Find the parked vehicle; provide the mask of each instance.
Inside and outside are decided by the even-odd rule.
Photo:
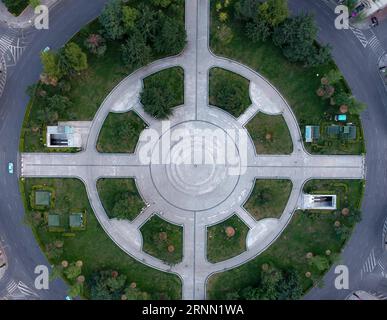
[[[335,115],[335,121],[340,122],[346,122],[347,120],[347,115],[345,114],[341,114],[339,115]]]
[[[371,26],[374,27],[378,26],[379,22],[378,24],[378,19],[376,17],[372,17],[371,20]]]

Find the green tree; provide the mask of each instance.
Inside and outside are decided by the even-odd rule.
[[[251,300],[295,300],[300,298],[302,294],[302,288],[300,279],[296,272],[292,269],[286,271],[282,271],[271,266],[268,270],[261,271],[260,281],[258,287],[249,287],[241,291],[241,295],[242,299]]]
[[[173,1],[174,0],[151,0],[151,3],[155,6],[161,7],[164,8],[168,7]]]
[[[328,259],[326,257],[317,255],[310,259],[310,265],[316,268],[321,272],[323,272],[329,269],[330,264]]]
[[[58,113],[61,117],[65,115],[67,111],[72,105],[72,104],[68,97],[62,96],[58,94],[55,94],[54,96],[47,98],[47,107],[50,111]]]
[[[34,8],[35,8],[41,4],[41,1],[39,0],[29,0],[29,4]]]
[[[156,86],[152,86],[141,93],[141,101],[144,107],[145,112],[157,119],[165,119],[169,117],[172,113],[171,100],[170,96],[167,94],[165,88],[164,89],[161,84]]]
[[[170,18],[165,16],[162,20],[162,24],[159,32],[155,39],[154,45],[156,52],[166,54],[166,53],[173,54],[178,54],[183,50],[186,43],[186,33],[184,24],[180,21],[176,21]]]
[[[136,21],[139,15],[139,11],[135,8],[133,8],[128,6],[124,6],[122,10],[122,17],[123,23],[126,29],[128,30],[132,30],[135,26]]]
[[[76,263],[71,263],[68,267],[63,270],[63,273],[68,280],[75,280],[82,272],[82,268],[76,265]]]
[[[126,289],[124,294],[128,301],[129,300],[148,300],[150,299],[150,295],[146,292],[142,291],[137,288],[132,288],[130,287]]]
[[[272,32],[272,30],[269,25],[263,20],[258,19],[257,21],[247,22],[245,28],[247,37],[254,42],[265,41],[271,36]]]
[[[258,19],[262,20],[273,29],[275,27],[284,21],[289,15],[288,7],[286,0],[268,0],[261,3],[258,7]]]
[[[107,38],[113,40],[121,39],[125,33],[125,29],[123,23],[123,17],[122,0],[111,0],[105,7],[99,18],[99,21],[103,28],[103,31]]]
[[[90,288],[90,298],[93,300],[118,300],[124,292],[126,281],[126,276],[120,275],[116,272],[109,270],[103,270],[105,271],[100,271],[92,275],[91,279],[88,283]]]
[[[43,52],[41,55],[41,61],[43,65],[43,72],[48,76],[53,78],[60,79],[63,75],[58,63],[58,56],[55,52],[49,51],[47,52]]]
[[[128,66],[132,68],[137,68],[145,65],[151,61],[152,57],[152,53],[151,48],[147,45],[145,40],[143,36],[139,31],[135,30],[128,39],[121,47],[122,53],[122,58],[124,63]]]
[[[91,34],[85,39],[84,43],[85,47],[93,54],[94,54],[98,56],[103,56],[105,53],[107,49],[106,42],[105,40],[101,35],[97,34]]]
[[[141,13],[136,22],[136,31],[141,33],[146,44],[150,44],[154,42],[156,37],[157,32],[160,27],[165,16],[161,11],[159,12],[142,3],[138,7],[139,12]]]
[[[274,44],[280,47],[285,57],[292,62],[300,62],[310,66],[314,66],[326,63],[330,57],[330,50],[329,46],[322,46],[318,47],[315,43],[318,30],[312,15],[307,14],[303,14],[295,17],[288,18],[274,30],[273,39]]]
[[[222,24],[218,30],[216,32],[215,36],[218,41],[225,45],[230,43],[232,40],[234,36],[233,32],[231,28],[224,24]]]
[[[67,60],[67,62],[70,68],[77,72],[80,72],[88,68],[87,56],[77,44],[73,42],[70,42],[65,46],[64,51],[65,60]]]

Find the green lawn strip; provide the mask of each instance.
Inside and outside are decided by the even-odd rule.
[[[109,113],[109,114],[104,123],[100,133],[97,145],[97,150],[102,153],[134,153],[137,144],[141,133],[146,126],[142,119],[134,112],[132,111],[125,113]]]
[[[29,1],[27,0],[1,0],[5,5],[10,13],[11,13],[15,16],[19,16],[27,7],[29,5]]]
[[[143,237],[143,250],[149,254],[169,264],[173,265],[182,261],[183,255],[183,228],[179,226],[170,223],[162,219],[159,216],[155,215],[142,226],[141,230]],[[173,246],[174,250],[170,250]]]
[[[102,203],[109,218],[126,219],[132,221],[138,216],[145,205],[137,190],[134,179],[100,179],[97,183],[98,192]]]
[[[259,113],[248,123],[247,128],[254,142],[257,154],[291,154],[293,150],[293,145],[289,130],[283,116],[279,115],[274,116],[261,113]]]
[[[350,232],[342,233],[340,229],[345,228],[351,232],[356,222],[356,216],[361,204],[359,200],[363,193],[363,181],[357,180],[350,181],[332,180],[325,181],[310,181],[305,187],[305,191],[318,190],[339,194],[339,206],[336,212],[326,211],[322,212],[297,211],[290,223],[278,240],[263,253],[253,260],[240,267],[223,273],[217,274],[210,278],[208,289],[209,299],[223,299],[250,286],[255,287],[259,284],[262,265],[267,264],[283,270],[294,268],[300,277],[302,286],[305,294],[313,285],[318,285],[327,269],[321,270],[310,262],[314,259],[307,258],[307,253],[312,253],[314,257],[322,258],[326,262],[328,267],[338,259],[342,248],[350,236]],[[341,209],[346,207],[350,208],[350,216],[341,215]],[[340,221],[340,228],[335,227],[335,221]],[[306,277],[307,272],[311,273],[310,278]],[[330,249],[330,254],[325,253]]]
[[[249,229],[242,220],[238,218],[239,217],[235,215],[224,222],[207,228],[207,257],[210,262],[215,263],[229,259],[238,255],[246,250],[246,239]],[[231,236],[227,235],[227,228],[231,227],[235,231],[235,235]]]
[[[140,289],[149,293],[153,299],[157,299],[161,296],[172,299],[181,299],[181,281],[176,276],[158,271],[134,260],[125,253],[111,240],[102,228],[95,217],[89,204],[85,188],[81,181],[74,179],[26,179],[24,185],[25,195],[27,199],[34,185],[46,185],[55,189],[57,195],[55,208],[49,211],[57,214],[64,215],[75,209],[85,209],[87,213],[87,226],[85,230],[73,233],[65,233],[49,232],[47,227],[42,218],[40,218],[27,205],[26,212],[26,217],[31,225],[39,243],[52,264],[58,265],[64,260],[71,262],[82,260],[84,264],[82,272],[88,281],[92,274],[101,270],[116,270],[121,274],[125,274],[130,282],[136,282]],[[59,255],[49,249],[56,240],[64,241],[63,251]],[[90,295],[87,286],[84,294],[86,298]],[[157,281],[157,287],[153,284]]]
[[[255,186],[249,199],[245,205],[245,209],[257,220],[268,218],[280,218],[285,208],[289,198],[292,188],[292,184],[290,180],[266,180],[256,179]]]
[[[249,81],[241,76],[230,71],[219,68],[213,68],[210,70],[209,97],[209,101],[211,105],[216,106],[223,109],[231,114],[235,117],[239,117],[252,103],[249,94]]]
[[[170,115],[173,108],[184,104],[184,70],[180,67],[174,67],[163,70],[148,77],[143,80],[144,84],[144,88],[141,97],[141,102],[143,103],[145,111],[156,117],[165,118],[164,115]],[[159,113],[157,109],[163,106],[163,115],[157,116]]]
[[[306,125],[319,125],[325,121],[334,122],[333,117],[338,111],[338,106],[329,106],[329,103],[316,95],[316,91],[321,85],[321,77],[337,67],[332,60],[330,64],[322,66],[306,68],[298,64],[290,63],[282,54],[281,49],[275,46],[270,39],[262,43],[254,43],[247,38],[241,25],[233,21],[229,22],[228,25],[233,31],[233,38],[230,43],[226,44],[222,43],[214,36],[220,25],[214,6],[212,11],[213,17],[211,23],[211,49],[218,55],[230,58],[240,62],[252,68],[267,78],[280,92],[287,100],[298,120],[302,132],[304,133]],[[362,135],[356,141],[344,143],[341,140],[334,143],[330,143],[324,139],[324,134],[318,150],[312,149],[312,144],[305,144],[308,151],[321,154],[361,154],[364,150],[364,143]],[[350,121],[358,125],[358,130],[361,134],[361,123],[358,115],[350,115]],[[339,85],[340,89],[349,92],[350,91],[344,80]],[[342,145],[347,143],[347,147]]]

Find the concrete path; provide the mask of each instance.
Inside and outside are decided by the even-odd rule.
[[[206,295],[206,283],[210,275],[236,267],[256,257],[275,241],[288,224],[296,208],[305,182],[311,179],[364,179],[364,158],[360,156],[312,156],[305,151],[300,130],[293,112],[281,94],[265,79],[253,70],[234,61],[214,56],[209,49],[209,0],[187,0],[186,5],[186,24],[188,43],[185,50],[181,55],[157,61],[135,72],[120,83],[109,95],[99,109],[93,121],[85,150],[78,154],[21,154],[22,177],[73,177],[81,179],[85,183],[90,203],[99,222],[114,242],[129,255],[144,263],[160,270],[179,274],[183,284],[183,299],[204,299]],[[174,66],[183,67],[185,74],[185,105],[175,109],[167,130],[162,123],[145,114],[138,98],[142,80],[153,73]],[[135,154],[100,154],[95,150],[101,128],[109,112],[124,112],[132,109],[139,114],[149,126],[141,136],[156,132],[157,141],[152,146],[150,160],[144,162],[140,152],[150,143],[140,138]],[[225,112],[208,104],[208,74],[211,67],[220,67],[240,74],[250,81],[250,93],[253,104],[238,120]],[[134,178],[140,193],[148,207],[132,223],[108,218],[99,198],[95,182],[101,178],[130,178]],[[142,237],[139,229],[154,213],[165,220],[184,227],[183,262],[172,266],[142,252]],[[261,156],[256,154],[253,142],[248,136],[245,126],[258,112],[282,115],[288,125],[294,148],[292,155]],[[214,264],[207,261],[207,227],[222,222],[236,213],[250,228],[247,240],[247,251],[229,260]],[[291,195],[281,218],[256,221],[243,207],[252,191],[256,178],[275,179],[290,179],[293,184]],[[220,163],[218,158],[225,150],[225,145],[218,142],[209,147],[197,137],[208,129],[225,135],[232,142],[226,146],[234,152],[235,158],[232,163]],[[191,139],[189,144],[184,144],[186,140],[181,139],[170,145],[166,154],[158,155],[156,147],[166,134],[173,136],[181,134],[186,138]],[[180,150],[202,153],[210,163],[169,162],[165,160],[186,159]],[[230,137],[230,132],[237,132],[241,135]]]

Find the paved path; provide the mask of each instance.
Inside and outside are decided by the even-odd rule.
[[[268,81],[254,71],[234,61],[214,56],[208,48],[209,20],[209,1],[186,0],[186,25],[188,40],[187,48],[181,55],[157,61],[135,72],[118,85],[106,99],[94,118],[87,144],[87,148],[79,154],[22,154],[21,161],[23,177],[77,177],[85,183],[90,203],[100,223],[115,243],[131,256],[157,269],[178,274],[183,281],[183,299],[205,299],[205,284],[211,274],[233,268],[254,258],[274,242],[288,224],[295,210],[304,184],[307,180],[319,178],[362,179],[364,175],[364,158],[360,156],[311,156],[303,148],[301,133],[293,112],[283,97]],[[141,138],[134,155],[99,154],[95,149],[100,130],[109,112],[122,112],[133,110],[139,114],[153,131],[160,137],[164,134],[163,124],[145,114],[138,100],[142,79],[154,73],[173,66],[181,66],[185,72],[185,105],[175,109],[169,132],[173,135],[177,130],[185,129],[189,138],[197,138],[195,129],[200,132],[213,127],[224,131],[233,130],[247,134],[244,126],[258,112],[273,114],[282,114],[289,128],[294,147],[292,155],[257,156],[251,138],[245,140],[245,154],[234,140],[238,155],[234,164],[220,165],[216,162],[196,165],[155,162],[154,153],[146,164],[139,155],[146,144]],[[237,73],[250,80],[250,93],[253,104],[238,120],[218,108],[208,106],[208,70],[213,67],[220,67]],[[105,178],[134,177],[141,195],[149,206],[133,223],[108,218],[100,201],[96,187],[97,179]],[[184,227],[184,257],[182,262],[172,267],[142,251],[142,238],[139,228],[154,214],[158,214],[166,220]],[[236,213],[250,228],[247,241],[248,250],[240,255],[221,263],[211,264],[206,259],[207,226],[221,222]],[[293,189],[287,205],[281,218],[256,221],[242,208],[251,193],[256,178],[289,179],[293,181]],[[194,142],[192,152],[200,151],[212,158],[217,151],[223,151],[221,144],[209,149],[201,143]],[[177,148],[188,149],[177,142],[170,150],[173,159]]]

